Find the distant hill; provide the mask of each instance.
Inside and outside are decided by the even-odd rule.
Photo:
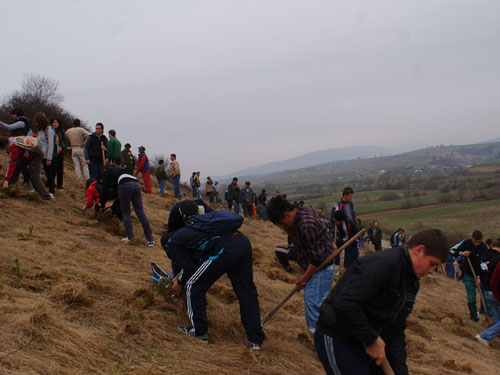
[[[335,161],[302,168],[294,169],[253,177],[251,181],[258,185],[270,184],[283,189],[291,190],[293,186],[305,186],[311,184],[321,184],[326,185],[343,178],[377,176],[383,171],[388,171],[394,173],[413,173],[417,170],[427,173],[442,172],[458,169],[463,169],[487,162],[500,160],[500,142],[495,143],[445,146],[440,145],[394,155],[378,157]]]
[[[481,142],[479,143],[493,143],[500,142],[500,137],[498,138],[497,138]]]
[[[381,147],[373,145],[369,145],[353,146],[315,151],[303,154],[293,158],[279,161],[275,161],[265,164],[236,171],[218,178],[220,179],[228,179],[234,176],[242,178],[263,175],[287,170],[303,168],[330,162],[363,158],[363,159],[395,154],[415,150],[426,146],[425,144],[419,143],[403,144],[392,147]]]

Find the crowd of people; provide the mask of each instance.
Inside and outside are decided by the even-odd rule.
[[[390,237],[391,248],[382,252],[382,231],[378,222],[369,223],[367,230],[356,215],[352,187],[344,188],[341,197],[333,206],[329,217],[302,202],[291,202],[278,190],[269,201],[264,188],[257,197],[248,181],[240,188],[237,177],[233,178],[225,193],[228,210],[216,211],[204,202],[201,190],[200,172],[193,172],[190,181],[193,199],[182,199],[179,185],[181,172],[175,153],[171,154],[168,172],[165,167],[165,160],[160,160],[154,173],[158,181],[160,195],[165,193],[167,179],[171,181],[175,197],[179,200],[170,211],[167,228],[161,239],[161,245],[172,262],[172,268],[175,278],[172,285],[173,295],[185,293],[190,326],[178,326],[180,332],[206,343],[210,340],[206,312],[206,292],[223,274],[227,274],[240,302],[241,319],[247,336],[249,350],[259,350],[265,338],[261,322],[258,292],[253,280],[252,246],[248,238],[238,230],[244,219],[257,216],[278,226],[287,233],[288,245],[275,248],[277,259],[288,272],[292,270],[288,261],[295,261],[302,270],[295,284],[295,291],[304,290],[305,322],[314,337],[317,352],[327,374],[332,375],[382,374],[380,365],[386,358],[396,374],[408,374],[406,359],[405,328],[419,289],[420,279],[434,272],[437,266],[446,260],[459,263],[467,296],[467,303],[472,321],[479,321],[475,290],[484,296],[482,307],[484,314],[495,317],[495,324],[477,335],[476,339],[485,346],[500,333],[500,239],[494,239],[485,245],[481,231],[473,231],[472,236],[449,249],[445,235],[438,229],[430,228],[417,231],[406,240],[405,230],[399,227]],[[81,209],[110,210],[123,221],[127,237],[121,239],[129,244],[134,238],[131,211],[132,206],[142,226],[148,247],[155,245],[150,224],[143,207],[141,185],[136,176],[141,173],[147,195],[151,193],[151,166],[144,146],[138,147],[138,157],[133,156],[129,142],[122,149],[115,130],[108,130],[109,138],[104,135],[104,125],[98,122],[92,134],[83,128],[79,119],[74,120],[73,127],[64,132],[59,119],[48,120],[42,112],[36,113],[30,121],[16,108],[12,113],[13,124],[0,123],[1,127],[11,132],[8,145],[9,161],[3,187],[15,184],[21,173],[43,200],[55,199],[56,189],[63,189],[64,153],[69,149],[75,166],[76,180],[85,188],[87,199]],[[210,203],[221,203],[217,182],[208,176],[205,183],[205,194]],[[376,250],[360,258],[360,250],[366,241],[372,242]],[[332,290],[334,276],[346,270]],[[45,185],[39,177],[42,164],[46,178]],[[340,250],[344,251],[342,268],[340,262]]]

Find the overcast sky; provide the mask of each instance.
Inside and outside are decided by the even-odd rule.
[[[177,153],[185,180],[193,170],[200,170],[203,176],[224,174],[247,167],[288,158],[312,151],[336,147],[373,144],[381,146],[416,141],[432,144],[470,143],[498,137],[500,126],[500,0],[377,0],[356,1],[232,0],[56,1],[2,1],[2,52],[0,95],[5,96],[20,88],[24,73],[34,73],[59,81],[64,107],[92,125],[102,121],[107,131],[113,127],[122,143],[130,142],[134,148],[144,144],[149,155]]]

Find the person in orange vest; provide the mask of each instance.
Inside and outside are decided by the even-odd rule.
[[[152,194],[151,184],[150,179],[150,170],[149,161],[147,156],[145,153],[145,147],[143,146],[138,147],[139,152],[135,174],[142,173],[143,178],[147,193]]]

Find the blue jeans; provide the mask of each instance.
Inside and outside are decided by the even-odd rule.
[[[234,208],[234,212],[237,214],[239,214],[241,210],[240,205],[241,204],[237,201],[234,201],[233,204]]]
[[[306,324],[313,334],[316,327],[316,322],[319,316],[319,309],[324,299],[330,291],[333,281],[333,266],[331,265],[321,270],[316,272],[308,281],[304,289],[304,300]]]
[[[180,176],[173,176],[172,179],[173,188],[175,197],[180,200],[182,199],[179,186]]]
[[[162,179],[158,179],[159,188],[159,192],[160,194],[164,194],[166,189],[166,180]]]
[[[500,335],[500,301],[497,300],[491,291],[488,291],[485,296],[485,298],[489,304],[494,316],[495,320],[495,324],[490,327],[484,331],[480,333],[480,337],[487,340],[491,340],[496,337]]]
[[[200,187],[194,187],[196,196],[196,198],[201,200],[202,199]]]
[[[266,213],[267,208],[265,204],[259,204],[259,214],[262,220],[266,221],[268,220],[267,215],[267,211]]]

